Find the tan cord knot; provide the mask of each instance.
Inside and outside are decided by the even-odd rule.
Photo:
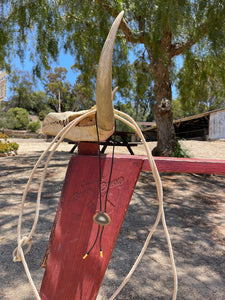
[[[29,244],[25,252],[24,251],[24,255],[25,255],[30,251],[32,243],[30,238],[28,241],[28,238],[26,236],[22,238],[18,244],[18,246],[14,249],[13,254],[13,260],[14,262],[21,261],[22,261],[21,255],[22,247],[26,245],[27,244]]]

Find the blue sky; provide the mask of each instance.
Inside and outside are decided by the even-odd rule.
[[[74,63],[74,61],[73,57],[69,54],[65,54],[61,52],[57,63],[53,63],[52,65],[52,69],[59,66],[64,67],[68,70],[67,76],[67,80],[72,83],[71,84],[75,83],[76,79],[76,72],[71,69],[71,67]],[[17,57],[13,59],[12,64],[12,70],[16,68],[20,71],[29,71],[32,75],[32,71],[33,63],[28,59],[30,55],[27,55],[26,58],[22,64],[20,60],[18,57]],[[12,95],[12,93],[10,90],[10,86],[11,86],[10,82],[8,82],[7,91],[7,96],[8,100]],[[41,81],[39,80],[37,85],[37,89],[39,90],[43,90],[43,88],[41,84]]]

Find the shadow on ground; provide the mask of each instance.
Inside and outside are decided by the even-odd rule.
[[[178,274],[179,287],[177,299],[213,299],[220,300],[224,299],[225,289],[225,238],[224,227],[225,211],[224,202],[225,196],[224,191],[225,177],[217,176],[206,176],[195,174],[169,174],[163,173],[162,177],[164,189],[164,204],[166,219],[172,242]],[[0,192],[0,240],[0,299],[12,299],[23,300],[34,299],[25,274],[22,263],[12,263],[12,252],[16,245],[16,230],[22,193],[24,189],[33,165],[41,153],[37,152],[31,155],[4,158],[0,158],[1,173]],[[148,232],[155,220],[157,214],[158,206],[155,184],[152,175],[148,173],[141,173],[105,277],[98,298],[108,299],[119,285],[130,269],[142,248]],[[126,300],[135,299],[172,299],[173,278],[165,236],[161,223],[153,236],[145,255],[142,261],[129,282],[116,299]],[[56,152],[49,166],[43,190],[39,223],[33,241],[32,251],[26,257],[35,283],[39,288],[44,271],[40,268],[57,206],[70,154],[65,152]],[[35,177],[26,201],[23,227],[25,235],[31,227],[34,213],[37,190],[41,174],[40,169]]]

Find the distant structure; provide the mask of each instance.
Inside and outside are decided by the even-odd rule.
[[[7,80],[6,76],[9,75],[4,71],[0,71],[0,101],[2,101],[6,99],[7,97]]]
[[[181,139],[202,140],[214,140],[225,139],[225,107],[223,108],[187,117],[173,121],[175,132],[177,137]],[[156,126],[152,126],[142,130],[145,136],[146,140],[151,141],[157,141],[157,133]]]

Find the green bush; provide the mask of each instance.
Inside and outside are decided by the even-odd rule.
[[[3,154],[8,155],[9,151],[10,151],[9,148],[8,143],[2,143],[0,140],[0,154]]]
[[[176,146],[173,153],[173,157],[189,158],[191,157],[187,154],[187,150],[182,148],[179,142],[180,141],[176,141]]]
[[[51,112],[54,112],[54,110],[53,110],[49,107],[44,108],[46,109],[41,110],[38,114],[40,120],[43,121],[46,116]]]
[[[7,135],[1,132],[0,133],[0,139],[5,139],[3,140],[7,141],[8,137]]]
[[[0,138],[5,140],[4,141],[3,143],[0,139],[0,157],[1,155],[6,156],[12,154],[17,154],[17,149],[18,151],[19,145],[17,143],[13,142],[9,142],[7,141],[8,137],[8,136],[0,132]]]
[[[9,124],[8,128],[11,129],[26,130],[29,123],[29,116],[28,111],[22,108],[17,107],[15,108],[10,108],[7,113],[8,124]]]
[[[17,153],[17,151],[19,147],[19,145],[15,142],[9,142],[8,144],[10,148],[10,151],[12,151],[16,153]]]
[[[34,121],[28,124],[28,130],[32,132],[37,132],[38,128],[39,130],[41,126],[41,124],[39,120],[38,121]]]
[[[47,112],[42,110],[43,111],[40,111],[38,115],[39,115],[39,118],[42,122],[47,114]]]

